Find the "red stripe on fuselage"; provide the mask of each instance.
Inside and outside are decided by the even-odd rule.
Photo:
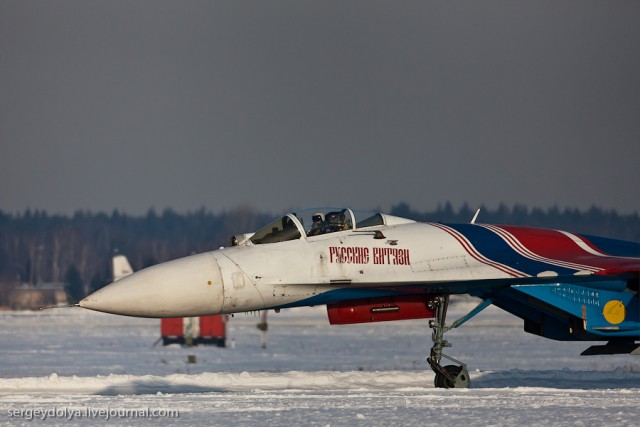
[[[517,252],[521,255],[532,260],[575,270],[584,270],[594,272],[598,271],[601,269],[582,263],[580,264],[566,261],[561,259],[542,256],[541,254],[535,252],[530,248],[526,246],[516,238],[516,236],[508,232],[506,228],[485,224],[480,224],[478,225],[492,231],[500,236],[504,240]]]
[[[587,265],[594,268],[605,269],[616,269],[626,266],[630,260],[604,255],[597,255],[588,252],[580,246],[568,236],[556,230],[511,226],[502,226],[498,226],[507,231],[517,238],[519,242],[532,252],[541,256],[562,261]],[[580,236],[576,236],[590,248],[599,253],[603,252],[586,239]],[[632,263],[638,263],[635,259]]]

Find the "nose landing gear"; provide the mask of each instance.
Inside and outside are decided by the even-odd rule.
[[[435,311],[436,315],[435,319],[429,321],[429,327],[433,330],[432,335],[433,345],[427,361],[430,366],[435,373],[435,377],[434,384],[436,388],[468,388],[470,383],[468,372],[466,365],[444,354],[443,347],[451,347],[451,345],[444,337],[444,333],[452,328],[445,325],[445,320],[449,299],[449,295],[444,296],[438,296],[429,302],[429,308]],[[442,366],[440,363],[443,356],[457,364]]]
[[[434,384],[436,388],[468,388],[470,384],[470,380],[467,365],[443,353],[444,347],[451,347],[451,344],[444,338],[444,334],[451,329],[457,328],[491,304],[491,299],[485,300],[465,316],[457,320],[450,326],[445,326],[445,321],[449,300],[449,294],[435,297],[428,302],[428,307],[436,313],[435,319],[429,321],[429,326],[432,330],[432,338],[433,344],[429,356],[426,360],[436,375],[435,376]],[[456,364],[442,366],[441,363],[442,358],[445,358]]]

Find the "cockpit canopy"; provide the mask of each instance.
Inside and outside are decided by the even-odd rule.
[[[353,210],[345,208],[313,208],[298,211],[287,214],[257,231],[247,240],[253,244],[266,244],[301,239],[312,239],[316,236],[337,232],[357,230],[370,227],[415,222],[411,220],[370,211]],[[236,239],[236,244],[244,243]]]

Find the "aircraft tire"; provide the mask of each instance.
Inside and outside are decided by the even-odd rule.
[[[470,382],[468,373],[463,366],[448,365],[443,367],[446,372],[456,380],[453,383],[440,373],[436,373],[434,384],[436,388],[468,388]]]

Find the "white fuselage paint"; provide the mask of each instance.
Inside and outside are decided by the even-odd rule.
[[[80,302],[80,306],[95,310],[140,317],[180,317],[241,312],[286,305],[292,305],[331,290],[349,288],[356,289],[409,286],[419,286],[422,291],[443,282],[509,278],[509,274],[475,258],[451,235],[432,224],[410,223],[391,226],[380,226],[362,231],[350,230],[280,242],[256,245],[249,243],[180,259],[141,270],[96,292]],[[382,231],[384,238],[374,239],[374,230]]]

